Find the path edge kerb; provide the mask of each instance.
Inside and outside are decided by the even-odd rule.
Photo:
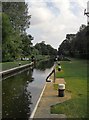
[[[38,107],[39,104],[42,97],[47,84],[47,81],[44,86],[42,91],[38,100],[32,113],[29,119],[29,120],[33,118],[34,118],[34,116]]]

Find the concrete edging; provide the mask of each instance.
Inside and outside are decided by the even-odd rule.
[[[32,61],[30,64],[27,64],[16,67],[6,70],[5,70],[1,72],[0,71],[0,76],[1,74],[4,75],[8,74],[17,70],[24,69],[22,68],[28,67],[34,64],[33,63]]]
[[[38,106],[43,94],[46,87],[47,82],[46,82],[42,91],[39,98],[33,111],[29,119],[30,120],[30,118],[34,118],[34,116],[36,112]]]

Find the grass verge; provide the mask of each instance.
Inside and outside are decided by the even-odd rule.
[[[2,70],[7,70],[12,68],[20,66],[19,65],[20,62],[22,66],[23,65],[30,63],[30,61],[16,61],[14,62],[6,62],[0,63],[0,67],[2,64]]]
[[[66,95],[66,92],[70,92],[71,96],[71,99],[62,103],[61,103],[51,106],[51,113],[59,114],[63,114],[67,115],[68,118],[86,118],[87,116],[87,62],[84,60],[74,60],[70,62],[66,61],[68,62],[63,62],[63,61],[61,62],[62,70],[61,72],[57,72],[56,75],[56,77],[64,77],[64,78],[66,82],[66,86],[65,93]],[[54,87],[57,91],[58,88],[58,84],[54,85]]]

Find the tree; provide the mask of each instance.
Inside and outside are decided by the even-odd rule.
[[[24,32],[26,29],[27,28],[29,27],[30,23],[29,19],[31,18],[31,15],[28,15],[28,11],[27,4],[24,3],[26,2],[3,2],[2,5],[2,11],[8,15],[11,23],[14,29],[15,30],[19,30],[19,32]]]
[[[2,30],[2,39],[3,37],[2,44],[2,60],[4,61],[8,61],[16,59],[16,57],[18,57],[21,50],[20,47],[20,43],[21,43],[19,35],[15,32],[11,25],[8,15],[7,15],[3,13],[2,16],[2,27],[3,25]]]
[[[67,56],[76,57],[85,58],[89,58],[88,55],[89,57],[89,48],[88,50],[89,42],[89,33],[88,35],[89,31],[89,26],[83,25],[81,25],[78,32],[74,35],[70,34],[67,34],[66,36],[66,40],[64,40],[60,46],[59,45],[58,52],[59,56],[61,53]]]
[[[86,28],[86,25],[82,24],[79,29],[80,32]]]
[[[28,35],[25,33],[21,35],[22,41],[22,55],[23,57],[31,55],[31,51],[32,53],[31,49],[32,43],[31,41],[33,40],[33,37],[30,35]]]
[[[44,55],[48,55],[53,56],[51,55],[55,56],[54,55],[56,56],[57,54],[57,50],[52,47],[51,45],[47,44],[47,45],[42,41],[41,43],[37,43],[35,46],[35,47],[39,52],[39,54]]]
[[[25,28],[28,28],[30,24],[29,20],[31,17],[32,16],[28,15],[28,11],[27,4],[24,3],[26,2],[3,2],[2,5],[2,13],[3,11],[2,20],[2,53],[3,61],[12,61],[18,58],[18,57],[25,56],[29,56],[27,55],[31,54],[31,50],[29,49],[31,49],[30,45],[32,44],[31,41],[34,38],[30,35],[27,35],[25,30],[27,29]]]

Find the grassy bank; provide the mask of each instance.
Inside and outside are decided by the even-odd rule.
[[[10,69],[16,67],[20,66],[19,65],[20,62],[22,66],[23,65],[30,63],[30,61],[16,61],[14,62],[6,62],[0,63],[0,67],[2,64],[2,70],[5,70]]]
[[[31,62],[31,60],[29,61],[18,61],[10,62],[6,62],[0,63],[0,69],[3,70],[12,69],[10,68],[18,67],[20,62],[22,66],[23,65],[27,64]],[[46,55],[39,55],[35,56],[36,60],[37,61],[42,61],[50,59],[50,56]],[[31,59],[31,56],[30,57]]]
[[[57,72],[56,75],[56,77],[64,77],[64,78],[66,82],[66,88],[65,93],[68,92],[71,94],[71,99],[67,101],[66,101],[63,103],[55,105],[51,107],[51,113],[62,114],[68,115],[66,116],[69,118],[86,118],[87,116],[87,62],[83,60],[73,60],[70,62],[67,61],[63,62],[63,61],[61,62],[62,70],[61,72]],[[58,85],[54,85],[55,89],[57,89]]]

